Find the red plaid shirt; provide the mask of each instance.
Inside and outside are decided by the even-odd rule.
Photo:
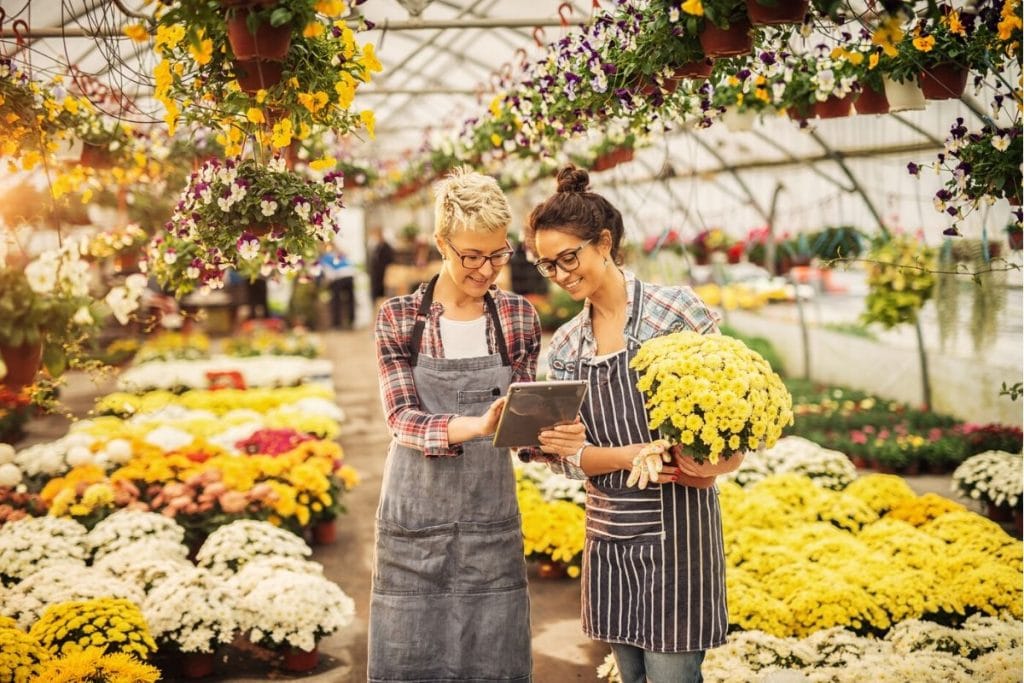
[[[462,451],[461,445],[448,444],[448,422],[457,415],[428,413],[421,409],[410,363],[410,339],[426,286],[422,285],[414,294],[392,298],[383,304],[377,316],[375,331],[381,398],[387,423],[394,437],[401,445],[421,451],[428,457],[460,455]],[[512,368],[512,382],[534,381],[541,338],[539,318],[531,304],[523,297],[492,287],[490,291],[494,299],[508,349]],[[420,354],[437,358],[444,358],[439,322],[445,308],[436,300],[431,306],[422,338]],[[495,328],[489,316],[487,322],[488,349],[495,354],[498,348]]]

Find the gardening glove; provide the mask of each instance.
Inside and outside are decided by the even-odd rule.
[[[671,445],[667,440],[659,439],[642,447],[634,457],[631,472],[627,480],[627,486],[637,485],[639,489],[644,490],[650,481],[658,484],[658,474],[662,471],[664,463],[671,462],[672,457],[669,451]]]

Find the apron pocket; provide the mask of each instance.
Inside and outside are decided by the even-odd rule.
[[[477,593],[507,590],[526,586],[526,569],[520,518],[516,517],[499,523],[460,524],[458,541],[458,565],[454,588],[457,593]]]
[[[424,594],[449,592],[454,568],[456,524],[447,524],[420,530],[410,530],[393,523],[377,519],[376,546],[373,579],[374,590],[382,593],[405,594]]]

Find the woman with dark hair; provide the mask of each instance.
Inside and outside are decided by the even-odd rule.
[[[720,509],[714,476],[739,467],[741,455],[714,465],[700,465],[691,458],[677,455],[653,481],[653,486],[642,488],[627,484],[631,470],[653,455],[664,453],[667,447],[650,428],[643,395],[636,387],[637,373],[628,366],[639,345],[648,339],[681,330],[717,334],[715,316],[688,286],[659,286],[642,281],[619,267],[624,228],[621,213],[602,196],[588,191],[588,172],[569,165],[558,173],[558,192],[531,211],[525,237],[535,247],[537,269],[585,305],[582,312],[554,332],[549,351],[549,379],[587,379],[590,387],[582,410],[586,442],[574,455],[562,459],[533,450],[520,451],[520,458],[542,460],[567,476],[587,479],[587,514],[582,586],[582,627],[591,638],[610,643],[624,683],[702,681],[701,666],[706,650],[723,644],[727,629],[725,568]]]

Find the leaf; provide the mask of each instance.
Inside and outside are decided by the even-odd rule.
[[[285,7],[278,7],[270,14],[270,24],[274,27],[279,27],[291,22],[293,17],[293,12]]]
[[[62,374],[67,368],[67,357],[62,347],[58,344],[45,344],[43,352],[43,364],[52,376],[56,377]]]

